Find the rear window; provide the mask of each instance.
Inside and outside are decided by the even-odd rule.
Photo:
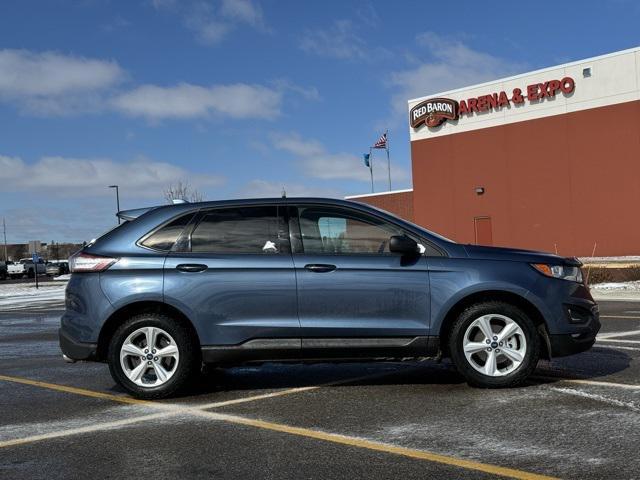
[[[155,250],[170,251],[182,232],[195,213],[190,213],[176,218],[149,235],[140,242],[141,245]]]
[[[219,209],[206,214],[192,233],[191,244],[193,252],[220,254],[274,254],[289,253],[288,235],[284,221],[276,206],[262,206],[260,207],[247,207]]]

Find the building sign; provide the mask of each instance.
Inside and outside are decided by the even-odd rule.
[[[528,85],[524,92],[519,88],[514,88],[510,94],[502,91],[458,101],[444,98],[429,99],[418,104],[410,110],[410,123],[412,128],[416,129],[424,124],[431,128],[435,128],[448,120],[458,120],[460,116],[489,111],[498,111],[504,107],[524,104],[526,100],[530,103],[542,101],[546,98],[554,98],[558,93],[569,94],[575,90],[575,81],[570,77],[565,77],[560,80],[554,80]]]
[[[459,102],[450,99],[440,98],[434,98],[420,103],[411,110],[411,127],[416,128],[423,123],[432,128],[436,127],[448,120],[458,120]]]

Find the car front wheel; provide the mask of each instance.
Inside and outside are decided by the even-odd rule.
[[[169,396],[184,388],[193,378],[200,366],[200,358],[198,347],[185,327],[179,322],[164,314],[148,313],[133,317],[118,328],[111,340],[108,353],[108,361],[111,374],[115,381],[135,397],[146,399],[157,399]]]
[[[454,324],[448,341],[452,359],[458,370],[472,386],[488,388],[510,387],[520,384],[535,370],[540,354],[540,339],[535,325],[525,312],[510,304],[502,302],[484,302],[467,307]]]

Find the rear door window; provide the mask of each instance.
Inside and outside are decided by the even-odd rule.
[[[205,213],[191,235],[191,252],[219,254],[281,254],[290,252],[290,246],[288,238],[288,230],[283,217],[284,208],[276,206],[220,208]]]

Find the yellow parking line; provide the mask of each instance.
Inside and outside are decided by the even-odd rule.
[[[282,424],[238,416],[198,410],[192,413],[197,415],[236,424],[270,430],[358,448],[370,450],[447,465],[464,469],[477,471],[510,478],[525,480],[548,480],[557,478],[515,469],[463,459],[456,457],[382,443],[360,438]]]
[[[174,414],[189,414],[240,425],[249,426],[364,449],[407,457],[505,477],[523,480],[552,480],[556,478],[510,468],[468,460],[426,451],[391,445],[359,438],[249,418],[206,411],[198,407],[184,407],[174,404],[166,404],[141,400],[85,389],[32,380],[24,378],[0,375],[0,380],[39,387],[88,397],[105,399],[123,403],[143,405],[169,409],[167,412],[98,425],[30,437],[2,442],[0,446],[19,445],[36,441],[94,431],[102,429],[132,424],[151,417],[160,418]],[[308,390],[320,387],[299,387],[291,391]],[[367,376],[335,383],[345,383],[367,377]],[[246,397],[247,402],[253,397]],[[373,377],[382,376],[376,373]],[[217,402],[222,406],[225,402]],[[256,397],[263,398],[264,394]]]
[[[122,403],[153,406],[157,406],[159,404],[153,402],[136,399],[126,396],[109,394],[107,393],[68,386],[28,379],[26,378],[0,375],[0,381],[4,381],[39,387],[62,392],[75,394],[90,397],[110,400]]]

